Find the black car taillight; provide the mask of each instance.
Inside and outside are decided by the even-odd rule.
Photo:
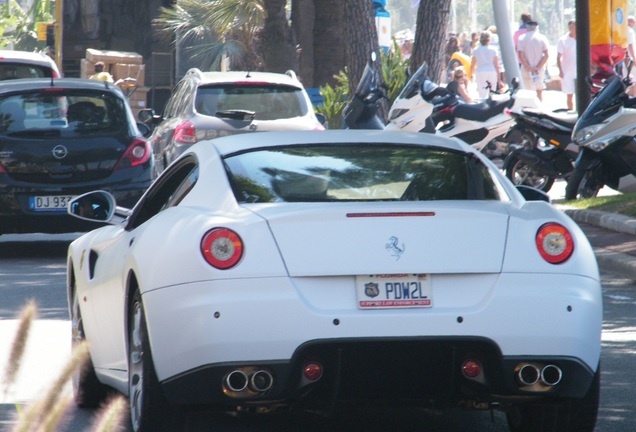
[[[136,139],[127,149],[116,165],[114,170],[129,168],[144,164],[149,160],[151,154],[150,147],[147,141],[142,139]]]

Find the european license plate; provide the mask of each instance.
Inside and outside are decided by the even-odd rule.
[[[398,274],[394,275],[376,275],[356,276],[356,286],[358,307],[362,309],[417,308],[423,308],[432,307],[432,288],[430,275],[424,274]]]
[[[33,196],[29,197],[29,206],[30,210],[37,211],[66,211],[68,204],[73,197],[69,195],[53,195],[49,196]]]

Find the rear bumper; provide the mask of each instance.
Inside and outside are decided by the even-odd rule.
[[[156,370],[168,397],[175,403],[191,404],[204,403],[231,405],[256,404],[271,405],[279,401],[313,400],[317,403],[324,399],[337,401],[386,399],[417,404],[457,404],[467,400],[503,403],[516,398],[561,397],[582,397],[588,389],[599,362],[602,315],[602,301],[599,281],[574,275],[505,274],[477,276],[433,276],[434,307],[429,309],[358,310],[355,304],[355,291],[346,277],[325,280],[274,278],[192,283],[145,292],[143,296]],[[258,370],[264,370],[273,376],[274,385],[267,392],[228,392],[226,377],[237,368],[249,375]],[[517,371],[527,363],[540,372],[546,365],[556,366],[563,376],[556,385],[522,384]],[[302,370],[307,363],[315,361],[323,366],[324,376],[314,384],[302,379]],[[462,375],[462,364],[470,358],[482,364],[483,373],[475,379]]]
[[[74,185],[17,185],[0,183],[0,234],[7,233],[28,233],[39,232],[48,233],[81,232],[89,231],[103,225],[91,222],[83,221],[67,215],[65,210],[47,211],[35,211],[29,208],[29,196],[44,196],[67,195],[74,196],[97,189],[109,191],[114,195],[119,206],[132,208],[152,182],[150,175],[144,175],[137,178],[119,182],[108,182]]]
[[[387,407],[428,406],[440,408],[459,407],[474,409],[485,409],[540,398],[582,398],[588,390],[594,377],[594,371],[576,359],[561,357],[504,357],[493,341],[479,338],[419,338],[404,339],[312,341],[302,345],[288,362],[239,362],[200,368],[161,383],[165,393],[171,403],[185,405],[213,405],[241,407],[276,407],[282,405],[297,405],[308,409],[324,411],[336,406],[354,405],[360,407],[366,404]],[[520,365],[556,366],[562,372],[563,380],[555,386],[547,385],[539,379],[535,385],[527,385],[519,381],[518,372]],[[246,389],[238,392],[228,389],[228,377],[236,371],[245,371],[248,378]],[[264,392],[252,387],[251,378],[258,371],[265,371],[272,376],[272,387]],[[475,378],[468,378],[461,371],[466,360],[478,360],[485,372]],[[306,365],[317,362],[325,369],[319,380],[312,382],[304,377],[302,371]]]

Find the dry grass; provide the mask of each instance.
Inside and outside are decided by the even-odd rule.
[[[18,422],[11,432],[53,432],[58,430],[71,403],[73,398],[65,392],[64,388],[74,374],[89,358],[88,344],[83,343],[77,345],[73,350],[71,357],[49,388],[45,395],[31,403],[26,408],[17,407],[19,415]],[[2,379],[2,390],[6,396],[15,383],[21,365],[28,340],[30,328],[37,315],[37,307],[34,301],[30,301],[23,309],[20,315],[19,326],[12,344],[10,357]],[[100,410],[91,432],[119,432],[123,429],[122,425],[127,411],[127,403],[122,396],[114,398]]]

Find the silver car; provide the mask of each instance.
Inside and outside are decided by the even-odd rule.
[[[323,130],[324,128],[316,116],[309,98],[303,86],[291,70],[284,74],[261,72],[202,72],[197,68],[189,70],[176,87],[165,108],[163,117],[155,117],[156,126],[150,140],[155,156],[155,167],[158,173],[188,148],[199,141],[239,133],[266,131],[305,130]]]

